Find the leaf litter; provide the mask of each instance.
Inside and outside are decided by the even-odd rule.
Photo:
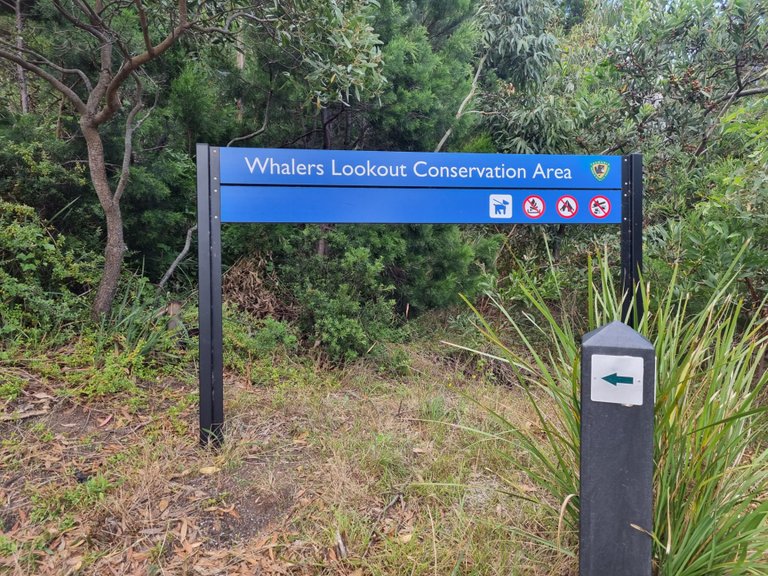
[[[66,574],[310,575],[364,576],[371,573],[365,566],[392,546],[402,548],[407,563],[414,548],[435,535],[424,530],[425,509],[436,505],[432,499],[426,507],[400,488],[393,493],[382,484],[375,463],[354,460],[368,455],[368,447],[346,457],[347,443],[363,422],[380,427],[373,445],[397,433],[407,435],[401,456],[413,466],[428,467],[440,449],[434,448],[430,430],[396,394],[372,401],[347,381],[345,388],[318,393],[324,404],[312,407],[278,403],[271,388],[251,387],[242,391],[238,375],[227,374],[226,381],[236,384],[228,405],[227,441],[219,452],[202,449],[197,443],[197,404],[181,403],[195,385],[169,381],[151,392],[158,396],[141,409],[127,409],[126,399],[118,396],[87,400],[57,395],[56,384],[30,377],[21,401],[36,402],[40,415],[0,421],[0,520],[0,574],[44,576]],[[348,513],[358,517],[365,533],[355,532],[342,517]],[[183,405],[170,419],[168,407]],[[429,571],[433,544],[429,544]]]

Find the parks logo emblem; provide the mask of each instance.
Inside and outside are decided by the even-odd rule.
[[[607,162],[602,161],[598,161],[591,164],[591,171],[594,177],[599,181],[603,181],[607,176],[609,172],[610,166]]]

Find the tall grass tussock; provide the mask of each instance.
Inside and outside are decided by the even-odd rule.
[[[768,375],[765,369],[768,321],[761,317],[748,317],[733,291],[737,264],[725,272],[702,309],[690,310],[688,297],[679,294],[676,274],[668,286],[644,286],[640,293],[645,311],[637,330],[654,343],[657,355],[657,390],[655,410],[654,487],[654,524],[652,532],[654,573],[660,576],[768,575],[768,409],[765,391]],[[508,448],[510,459],[543,496],[533,498],[549,525],[544,535],[538,527],[523,536],[548,548],[554,556],[577,556],[578,514],[580,335],[621,317],[621,295],[615,288],[606,258],[599,258],[595,266],[590,262],[587,320],[553,312],[531,277],[523,277],[519,287],[525,298],[525,309],[512,311],[495,295],[489,295],[504,320],[496,328],[476,311],[479,329],[495,349],[494,355],[509,362],[538,416],[536,433],[513,425],[496,412],[488,411],[502,426],[499,445]],[[540,409],[536,404],[542,394],[550,398],[553,409]]]

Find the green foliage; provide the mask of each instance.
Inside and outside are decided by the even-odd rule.
[[[768,412],[759,400],[768,384],[768,373],[759,369],[767,347],[766,320],[756,316],[741,326],[741,303],[728,296],[736,276],[734,263],[715,286],[702,310],[690,314],[687,298],[676,297],[677,274],[661,291],[643,294],[647,311],[638,330],[653,342],[658,354],[655,450],[653,553],[659,574],[671,576],[764,574],[764,559],[768,549],[768,536],[764,529],[768,514],[768,504],[763,499],[768,486],[768,450],[764,443]],[[500,354],[513,367],[536,412],[544,443],[527,428],[519,427],[488,410],[505,429],[499,434],[483,434],[499,441],[503,451],[547,497],[534,500],[551,517],[550,536],[531,535],[536,540],[566,555],[574,555],[578,525],[578,487],[579,425],[579,333],[619,319],[621,305],[605,259],[599,265],[599,277],[589,294],[589,325],[580,330],[570,315],[554,316],[535,284],[523,287],[530,307],[537,312],[520,323],[499,299],[493,299],[508,325],[498,330],[479,316],[482,332]],[[534,389],[553,400],[554,414],[538,409]],[[525,346],[525,354],[506,344],[509,332]],[[521,446],[527,455],[523,460],[514,455]],[[569,529],[564,533],[558,526],[558,520]],[[528,334],[537,334],[543,344]]]
[[[193,60],[186,63],[178,75],[170,82],[169,111],[180,123],[186,138],[186,150],[192,153],[196,142],[205,142],[220,143],[233,131],[235,113],[234,106],[224,100],[221,87],[216,81],[214,72],[207,63]]]
[[[348,0],[341,6],[331,1],[300,0],[288,11],[284,11],[284,4],[276,3],[271,14],[277,21],[276,31],[278,42],[296,49],[307,73],[304,80],[309,84],[315,104],[319,107],[334,102],[349,104],[353,96],[360,101],[364,92],[375,94],[385,81],[380,71],[381,55],[379,47],[380,42],[370,23],[378,3],[374,0]]]
[[[690,186],[699,197],[699,201],[678,218],[654,226],[647,232],[653,277],[662,282],[668,281],[672,271],[662,262],[669,261],[679,262],[680,273],[677,285],[681,295],[688,294],[691,299],[690,307],[701,308],[733,262],[739,257],[739,281],[731,287],[746,298],[753,313],[758,313],[768,292],[768,179],[765,168],[768,164],[768,114],[768,102],[762,101],[738,109],[724,119],[723,130],[724,138],[734,149],[735,155],[725,154],[690,179]],[[740,257],[744,243],[749,243],[749,247]]]
[[[390,297],[393,287],[385,284],[383,259],[373,257],[369,248],[349,246],[344,252],[338,253],[333,262],[327,262],[325,257],[314,255],[303,269],[311,272],[297,287],[299,301],[305,303],[301,320],[304,332],[311,335],[311,339],[323,345],[332,358],[339,360],[351,360],[364,353],[378,340],[393,341],[399,339],[401,333],[396,323],[394,313],[394,301]],[[346,239],[335,234],[331,234],[339,241]]]
[[[375,342],[396,342],[404,336],[403,319],[433,308],[457,302],[459,292],[474,294],[494,270],[494,258],[500,242],[499,237],[471,236],[455,226],[345,226],[325,227],[307,226],[300,229],[280,226],[276,227],[229,228],[224,231],[225,243],[236,251],[234,257],[249,253],[254,245],[271,255],[271,264],[280,284],[280,291],[289,293],[292,300],[299,304],[298,323],[303,337],[310,346],[321,345],[335,359],[351,359],[366,353]],[[319,245],[324,245],[325,255],[318,254]]]
[[[580,22],[560,34],[561,56],[537,84],[527,88],[501,81],[479,101],[496,146],[503,151],[522,153],[643,153],[644,161],[645,214],[648,278],[661,284],[668,281],[676,264],[681,269],[678,291],[693,294],[692,307],[700,309],[746,239],[752,246],[744,258],[740,281],[732,287],[747,298],[749,312],[757,313],[766,290],[765,193],[765,89],[765,51],[760,49],[766,36],[766,24],[761,3],[750,0],[720,5],[704,2],[665,2],[646,0],[629,3],[598,3],[587,7]],[[549,230],[554,260],[582,261],[597,235],[600,243],[613,241],[611,231],[596,232],[581,226]],[[547,262],[537,273],[530,261],[543,251],[537,233],[519,232],[511,244],[518,262],[522,253],[528,269],[546,281]],[[564,16],[581,6],[561,4]],[[512,294],[514,289],[501,283],[502,292]]]
[[[421,151],[434,149],[443,134],[454,122],[454,116],[471,85],[474,54],[480,42],[480,33],[472,19],[472,5],[468,2],[396,2],[391,0],[383,3],[376,19],[376,29],[381,30],[383,69],[387,82],[378,99],[380,106],[367,110],[361,122],[366,127],[362,144],[370,148],[384,150],[408,150]],[[474,120],[462,120],[455,128],[461,135]]]
[[[48,492],[33,495],[32,499],[33,503],[32,517],[35,522],[42,522],[53,518],[57,518],[76,509],[88,508],[92,509],[105,499],[107,492],[115,485],[99,472],[82,483],[59,490],[52,489]]]
[[[298,338],[295,329],[287,323],[270,318],[256,319],[229,306],[225,306],[223,319],[224,327],[224,361],[227,366],[244,372],[247,366],[255,359],[288,352],[296,352],[298,347]]]
[[[269,353],[277,351],[296,352],[298,344],[298,339],[293,328],[288,323],[269,318],[265,318],[257,324],[259,328],[255,335],[255,351],[262,353]]]
[[[4,321],[0,327],[0,339],[21,337],[30,342],[54,331],[80,318],[88,304],[82,294],[94,283],[99,259],[93,255],[86,254],[78,255],[66,246],[64,238],[54,236],[52,231],[43,223],[32,208],[0,200],[0,312]]]
[[[547,1],[515,0],[484,0],[478,12],[481,27],[484,32],[484,43],[489,49],[490,60],[496,74],[517,89],[540,83],[545,76],[547,66],[555,60],[557,40],[548,29],[555,14],[553,5]]]
[[[98,246],[98,242],[88,238],[83,233],[86,228],[97,229],[99,225],[93,206],[86,201],[89,194],[86,163],[76,159],[80,154],[80,149],[65,141],[51,136],[58,130],[54,119],[43,115],[30,114],[9,117],[0,122],[0,195],[4,200],[33,207],[40,217],[69,238],[72,243],[93,250]],[[65,118],[62,124],[69,124]]]
[[[10,372],[6,372],[5,370],[0,370],[0,399],[7,400],[14,400],[20,396],[25,386],[26,382],[23,378]]]

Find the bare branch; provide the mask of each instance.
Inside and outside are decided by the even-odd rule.
[[[272,95],[272,90],[270,87],[267,97],[264,114],[262,126],[257,130],[249,134],[242,136],[234,138],[228,142],[227,147],[228,147],[237,142],[250,139],[262,133],[266,130],[268,123],[269,114],[270,106]]]
[[[743,79],[739,77],[737,79],[737,87],[734,92],[725,94],[714,102],[718,103],[727,101],[731,103],[733,99],[755,95],[763,94],[768,92],[768,86],[764,86],[755,88],[745,88],[748,86],[756,83],[767,76],[768,76],[768,68],[765,68],[758,74],[751,78],[748,76]]]
[[[142,99],[143,87],[138,77],[139,76],[133,75],[137,85],[137,92],[135,98],[135,103],[127,117],[125,126],[123,159],[121,169],[120,177],[114,192],[113,199],[115,203],[119,202],[127,186],[130,172],[130,166],[133,144],[133,135],[136,128],[134,124],[134,119],[143,106]]]
[[[27,114],[30,109],[30,101],[26,74],[26,70],[17,64],[17,74],[19,85],[19,91],[21,110],[23,114]],[[24,39],[23,35],[24,29],[24,19],[21,7],[21,0],[15,0],[14,6],[16,35],[16,48],[19,55],[23,54],[24,44]]]
[[[488,55],[487,51],[486,53],[479,62],[472,82],[471,89],[462,102],[455,116],[454,121],[444,134],[434,151],[439,152],[452,134],[455,123],[463,116],[466,106],[470,103],[476,92],[480,75]]]
[[[149,54],[153,56],[154,48],[152,45],[149,33],[147,18],[146,13],[142,4],[141,0],[135,0],[135,4],[137,8],[139,19],[140,25],[142,32],[146,49]]]
[[[63,94],[75,107],[78,112],[82,114],[86,114],[86,105],[82,100],[70,87],[41,67],[28,61],[21,57],[0,47],[0,58],[8,60],[17,64],[26,70],[33,73],[50,84],[56,90]]]
[[[185,0],[179,0],[179,24],[160,42],[152,47],[152,49],[133,57],[128,58],[109,82],[106,92],[106,104],[94,118],[95,124],[100,124],[111,118],[120,108],[118,93],[121,86],[132,73],[146,63],[160,56],[172,46],[179,37],[192,27],[192,23],[188,20]]]
[[[239,19],[250,20],[258,22],[261,24],[277,22],[276,18],[261,19],[248,12],[240,10],[234,10],[226,18],[223,26],[218,27],[212,26],[206,26],[199,22],[193,24],[194,29],[199,32],[206,33],[213,33],[230,34],[233,23]]]
[[[747,90],[743,90],[737,93],[735,91],[733,95],[737,98],[745,98],[748,96],[756,96],[760,94],[768,94],[768,86],[763,86],[760,88],[750,88]],[[722,102],[726,97],[724,97],[720,99],[719,98],[718,102]],[[730,95],[728,97],[730,100]]]
[[[30,62],[31,64],[44,65],[63,74],[76,74],[83,82],[89,92],[92,88],[90,80],[84,72],[80,69],[64,68],[54,63],[39,53],[24,46],[20,47],[13,47],[10,43],[0,39],[0,47],[4,46],[10,49],[12,47],[17,51],[39,61],[40,62]]]
[[[57,11],[68,21],[75,27],[84,31],[97,38],[102,42],[107,42],[108,40],[102,31],[97,27],[93,25],[87,25],[63,8],[58,0],[54,0],[53,3]],[[82,3],[78,2],[78,5],[82,8]]]
[[[192,236],[197,229],[197,224],[188,229],[187,231],[185,244],[183,248],[161,279],[158,284],[158,289],[162,289],[166,283],[175,271],[178,266],[188,253],[190,249]]]

